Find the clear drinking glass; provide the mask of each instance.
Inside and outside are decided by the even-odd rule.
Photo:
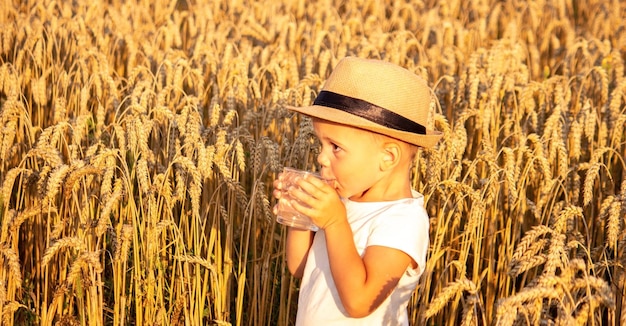
[[[277,207],[277,222],[289,226],[300,229],[316,231],[320,229],[311,221],[311,219],[307,216],[299,213],[291,206],[290,201],[293,199],[288,190],[291,187],[296,187],[295,182],[299,177],[303,178],[307,175],[313,176],[317,178],[322,179],[318,173],[307,171],[298,170],[293,168],[285,167],[283,171],[282,178],[283,187],[282,188],[281,199],[283,198],[287,200],[279,200]]]

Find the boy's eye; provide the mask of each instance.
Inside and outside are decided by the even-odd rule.
[[[333,143],[331,143],[332,149],[333,151],[337,151],[342,149],[337,145]]]

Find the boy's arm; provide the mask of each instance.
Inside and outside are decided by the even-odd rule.
[[[353,317],[363,317],[372,313],[390,294],[409,265],[416,265],[409,255],[400,250],[381,246],[368,246],[363,257],[359,256],[353,241],[352,232],[347,221],[345,223],[339,222],[333,224],[324,229],[327,245],[331,272],[341,300],[346,312]]]
[[[300,230],[292,227],[288,227],[286,250],[286,257],[288,269],[293,276],[300,278],[302,277],[309,250],[313,240],[314,232],[307,230]]]

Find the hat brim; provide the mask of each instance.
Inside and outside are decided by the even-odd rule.
[[[409,132],[388,128],[376,123],[344,111],[318,105],[313,105],[304,107],[286,106],[287,109],[312,117],[337,123],[355,127],[366,130],[389,136],[411,144],[426,148],[431,148],[435,146],[442,137],[444,133],[434,130],[426,129],[426,134],[420,134]]]

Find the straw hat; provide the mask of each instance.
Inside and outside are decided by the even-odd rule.
[[[430,89],[424,80],[415,74],[401,67],[384,61],[358,58],[354,57],[347,57],[339,61],[316,98],[312,106],[304,107],[288,107],[288,109],[310,116],[371,131],[392,137],[409,143],[428,148],[435,146],[442,136],[441,132],[428,129],[427,124],[429,115],[430,103],[435,100]]]

